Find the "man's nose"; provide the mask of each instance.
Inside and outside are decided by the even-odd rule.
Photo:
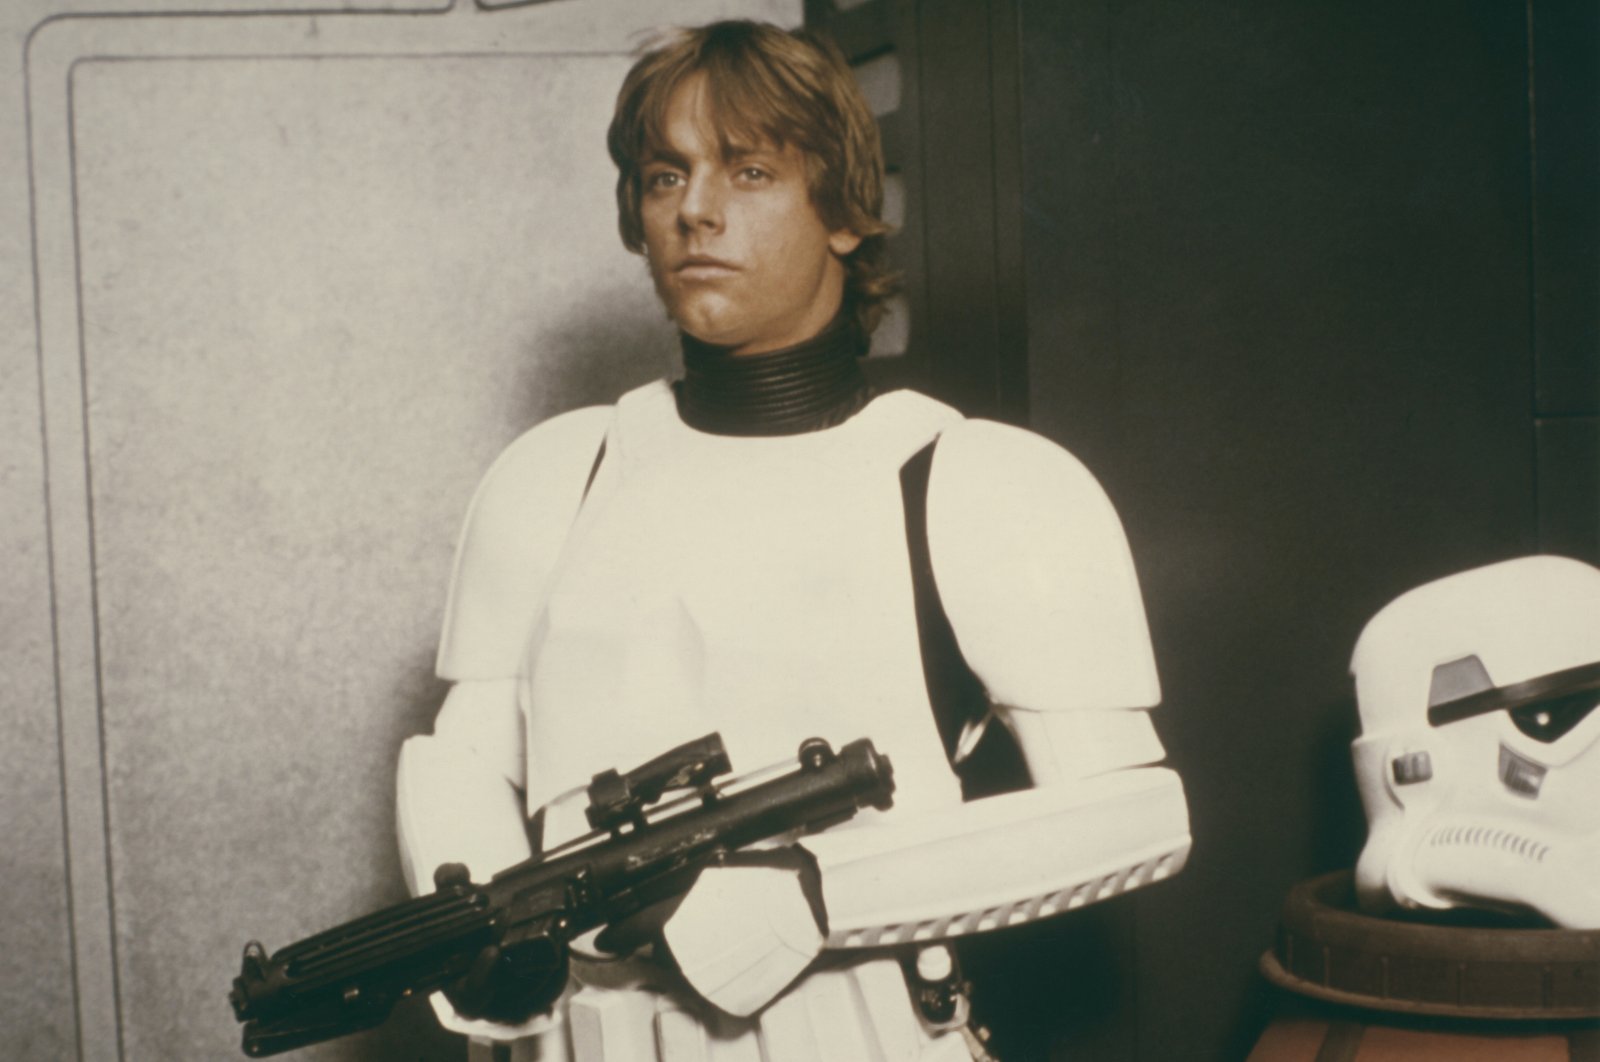
[[[686,230],[703,229],[720,230],[723,224],[723,188],[712,174],[696,174],[689,177],[685,191],[679,206],[679,224]]]

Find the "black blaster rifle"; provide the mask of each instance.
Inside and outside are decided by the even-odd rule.
[[[486,884],[473,884],[460,864],[441,866],[435,876],[436,891],[304,939],[269,956],[259,942],[248,943],[229,997],[236,1017],[243,1024],[243,1053],[259,1058],[378,1026],[401,998],[456,984],[491,946],[518,958],[518,985],[528,985],[530,1013],[549,1008],[565,986],[569,941],[597,927],[610,925],[660,900],[685,892],[703,867],[744,846],[794,830],[819,830],[852,817],[862,806],[890,807],[894,787],[891,763],[865,738],[835,750],[815,737],[801,744],[796,766],[772,778],[767,770],[716,787],[711,780],[731,770],[719,735],[713,734],[667,752],[625,775],[611,769],[593,777],[586,816],[595,832],[502,871]],[[661,805],[664,793],[679,788],[695,792]]]

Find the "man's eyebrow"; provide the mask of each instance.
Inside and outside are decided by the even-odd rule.
[[[728,163],[736,163],[758,158],[769,161],[780,160],[784,154],[782,148],[769,142],[755,145],[739,144],[729,144],[723,155],[724,161]]]
[[[661,146],[648,149],[641,155],[640,168],[658,163],[684,168],[687,164],[685,157],[680,153],[666,146]]]

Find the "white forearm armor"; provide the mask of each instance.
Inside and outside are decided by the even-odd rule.
[[[801,842],[818,859],[827,911],[829,947],[856,947],[917,942],[1014,925],[1105,899],[1166,877],[1181,867],[1189,847],[1185,800],[1175,772],[1157,767],[975,800],[951,815],[928,813],[890,824],[832,831]]]

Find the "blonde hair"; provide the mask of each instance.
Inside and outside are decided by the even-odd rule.
[[[871,334],[898,282],[887,263],[886,224],[882,221],[883,163],[878,126],[842,54],[832,42],[803,30],[793,31],[750,21],[725,21],[675,33],[651,47],[633,66],[622,85],[608,134],[608,149],[619,171],[616,193],[622,242],[632,253],[644,250],[640,173],[644,160],[664,142],[665,113],[674,91],[693,76],[703,74],[722,150],[731,156],[735,145],[746,147],[767,142],[779,147],[793,145],[805,155],[810,199],[829,231],[848,231],[861,238],[859,246],[846,258],[845,305],[853,309],[865,333]]]

